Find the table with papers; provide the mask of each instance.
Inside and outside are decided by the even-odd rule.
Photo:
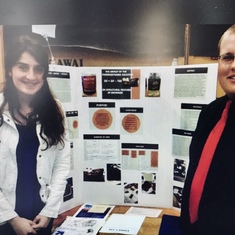
[[[159,233],[159,229],[161,224],[162,217],[164,214],[178,216],[180,214],[179,210],[174,209],[170,208],[169,209],[165,208],[153,208],[143,207],[119,206],[115,206],[111,211],[105,223],[102,227],[98,234],[98,235],[117,234],[131,234],[132,231],[135,231],[137,235],[156,235]],[[54,222],[54,229],[60,226],[65,221],[68,216],[73,216],[81,209],[81,205],[80,205],[59,215],[59,216]],[[133,220],[137,221],[135,227],[129,225],[128,221],[133,221]],[[113,221],[117,221],[113,228]],[[126,232],[122,233],[122,229],[126,229]],[[126,220],[126,224],[124,224],[125,218]],[[137,216],[137,218],[134,217]]]

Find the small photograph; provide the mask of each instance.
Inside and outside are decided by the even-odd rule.
[[[183,182],[185,181],[186,173],[186,161],[181,159],[174,159],[174,180],[176,181]]]
[[[83,91],[83,95],[81,96],[86,97],[97,97],[96,88],[96,74],[82,74],[81,78]]]
[[[94,168],[96,169],[90,168],[85,168],[83,172],[83,177],[84,181],[100,182],[104,182],[105,181],[104,174],[104,169],[102,168]]]
[[[141,176],[142,185],[141,186],[141,192],[145,194],[156,194],[156,173],[142,173]]]
[[[173,187],[173,207],[180,208],[181,208],[182,198],[182,193],[183,189],[182,187],[174,186]]]
[[[160,97],[160,87],[161,81],[160,74],[155,72],[151,73],[150,73],[148,78],[145,79],[146,94],[144,95],[147,97]]]
[[[138,183],[125,183],[124,186],[124,203],[130,203],[137,204],[138,202]]]
[[[107,181],[116,181],[120,182],[121,180],[121,164],[113,164],[109,163],[108,165],[107,163]]]
[[[135,77],[137,78],[123,77],[122,80],[123,87],[138,87],[139,85],[139,78]]]
[[[71,177],[67,179],[67,182],[64,195],[63,198],[63,200],[64,202],[69,200],[73,198],[73,178]]]

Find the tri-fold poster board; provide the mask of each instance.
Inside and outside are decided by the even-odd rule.
[[[55,65],[50,65],[49,83],[55,95],[62,103],[66,113],[71,142],[71,171],[69,176],[61,212],[83,203],[160,207],[174,207],[180,209],[182,192],[188,164],[188,148],[202,107],[215,99],[217,82],[217,64],[209,64],[174,66],[130,67],[74,67]]]

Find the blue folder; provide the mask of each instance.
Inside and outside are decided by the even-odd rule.
[[[162,221],[160,226],[159,235],[181,235],[180,227],[179,222],[179,218],[178,216],[166,215],[164,214],[162,218]]]

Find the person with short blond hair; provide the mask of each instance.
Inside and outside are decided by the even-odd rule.
[[[218,79],[221,86],[226,94],[222,97],[218,98],[205,107],[200,114],[197,126],[192,139],[190,147],[190,161],[184,188],[183,193],[181,213],[181,221],[182,235],[221,235],[234,234],[234,230],[235,218],[233,214],[235,210],[235,59],[235,25],[232,25],[229,29],[225,31],[220,40],[218,45],[219,49],[218,66]]]

